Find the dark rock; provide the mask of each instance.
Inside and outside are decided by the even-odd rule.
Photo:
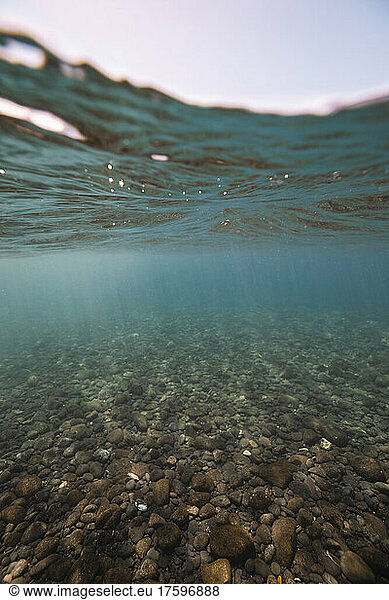
[[[107,441],[114,445],[120,444],[123,440],[124,438],[124,434],[122,429],[118,428],[113,430],[107,435]]]
[[[268,526],[264,524],[262,524],[257,528],[256,533],[256,537],[258,538],[259,542],[264,544],[267,545],[271,543],[271,534],[270,530]]]
[[[297,496],[292,498],[288,501],[287,508],[295,513],[299,511],[299,509],[303,507],[304,505],[304,499],[299,496]]]
[[[96,515],[96,519],[95,523],[96,525],[96,529],[100,529],[113,530],[119,522],[121,517],[121,511],[120,507],[116,504],[108,504],[110,505],[101,506],[98,511]]]
[[[37,540],[42,538],[45,534],[47,530],[47,525],[40,521],[36,521],[29,525],[23,533],[21,540],[23,544],[29,544]]]
[[[311,495],[311,493],[310,489],[307,484],[301,481],[295,480],[290,483],[290,489],[296,494],[305,500],[309,499]]]
[[[293,561],[295,555],[297,542],[296,535],[296,528],[295,521],[290,518],[279,518],[273,523],[272,530],[272,536],[278,561],[281,565],[289,567]]]
[[[74,507],[75,506],[83,499],[84,495],[79,489],[71,489],[66,496],[66,502],[70,507]]]
[[[257,575],[259,575],[265,579],[271,574],[271,572],[270,568],[265,561],[260,558],[256,558],[255,560],[254,558],[254,570]]]
[[[370,568],[358,554],[348,550],[342,556],[340,560],[340,564],[342,571],[346,577],[352,583],[363,584],[370,584],[375,582],[375,576]]]
[[[199,512],[199,516],[201,519],[205,519],[212,518],[216,513],[216,508],[212,505],[208,503],[206,504],[200,508]]]
[[[378,541],[385,540],[388,536],[388,532],[386,527],[382,520],[376,516],[370,513],[364,512],[363,516],[368,534],[370,538],[373,542]]]
[[[322,436],[333,444],[339,447],[344,447],[348,444],[349,440],[348,436],[342,429],[335,425],[331,424],[324,424],[321,432]]]
[[[214,489],[214,482],[209,474],[200,472],[194,474],[192,478],[191,484],[191,488],[196,491],[203,492],[212,492]]]
[[[159,576],[159,569],[157,563],[150,558],[146,557],[141,564],[135,576],[136,580],[145,581],[153,581],[158,580]]]
[[[54,537],[47,536],[41,540],[35,548],[34,553],[38,561],[52,554],[56,551],[59,542],[58,538]]]
[[[133,420],[135,425],[139,431],[146,432],[148,428],[148,423],[146,418],[143,414],[139,413],[134,413],[133,416]]]
[[[372,570],[376,575],[384,577],[389,577],[389,555],[372,546],[366,546],[359,549],[358,552],[359,555],[363,560]]]
[[[53,563],[58,559],[58,555],[54,554],[47,556],[38,562],[30,569],[29,574],[31,577],[35,577],[40,574],[44,571]]]
[[[68,581],[69,573],[72,566],[72,562],[70,558],[59,558],[58,560],[50,564],[50,566],[46,569],[45,578],[52,583],[60,583],[66,580]]]
[[[203,565],[201,568],[201,579],[204,584],[226,584],[231,583],[231,578],[232,574],[231,570],[231,566],[228,560],[223,558],[215,561],[209,564]]]
[[[385,474],[383,469],[381,465],[378,460],[369,457],[363,456],[359,456],[353,455],[350,460],[351,465],[356,473],[364,479],[368,481],[375,482],[385,482],[386,480]]]
[[[248,532],[242,527],[235,525],[226,524],[226,525],[217,526],[210,530],[210,544],[211,552],[218,557],[228,559],[234,564],[242,564],[247,559],[254,555],[254,544],[252,539]]]
[[[132,582],[131,574],[131,570],[123,565],[115,567],[109,569],[105,572],[103,582],[106,584],[128,584]]]
[[[19,524],[23,521],[26,513],[24,507],[17,503],[14,503],[2,510],[0,514],[0,518],[7,523]]]
[[[162,550],[166,551],[170,551],[174,549],[179,543],[181,539],[181,532],[178,526],[174,523],[169,522],[160,527],[157,531],[157,539],[158,545]]]
[[[0,511],[4,508],[8,506],[15,500],[16,500],[16,497],[14,493],[9,491],[6,491],[0,494]]]
[[[209,541],[209,537],[208,533],[204,532],[201,532],[193,538],[193,545],[196,550],[199,551],[205,550],[207,546]]]
[[[268,491],[259,490],[255,490],[250,498],[249,503],[252,508],[257,511],[263,512],[268,508],[272,501],[271,497]]]
[[[302,508],[298,511],[297,518],[297,523],[303,527],[303,528],[311,524],[313,520],[313,517],[311,513],[306,508]]]
[[[278,461],[280,462],[262,464],[258,466],[258,473],[264,480],[269,482],[273,485],[279,487],[283,489],[287,486],[292,479],[293,475],[298,469],[294,464],[284,461]]]
[[[88,584],[93,583],[95,576],[99,569],[99,561],[97,556],[90,549],[86,549],[79,559],[75,561],[70,571],[68,581],[72,584]]]
[[[207,504],[209,502],[210,498],[211,497],[209,492],[203,492],[193,491],[193,489],[190,493],[189,500],[190,504],[196,506],[200,508]]]
[[[326,520],[333,525],[339,529],[343,529],[344,521],[341,512],[335,507],[325,502],[321,502],[321,511],[324,518]]]
[[[40,478],[34,475],[30,475],[21,479],[16,486],[15,491],[16,494],[25,498],[28,498],[34,495],[42,489],[42,482]]]
[[[226,445],[225,441],[221,438],[214,437],[210,437],[203,435],[195,437],[192,443],[195,448],[203,450],[207,450],[211,452],[214,450],[219,449],[223,450]]]
[[[169,503],[170,491],[170,483],[168,479],[160,479],[154,483],[153,492],[153,500],[158,506],[162,506]]]
[[[187,529],[189,521],[189,515],[187,507],[183,504],[180,504],[177,508],[173,513],[171,518],[173,522],[177,524],[179,526],[181,530],[183,530]]]

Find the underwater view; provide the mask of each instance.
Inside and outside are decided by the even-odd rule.
[[[389,101],[347,108],[326,116],[284,116],[186,104],[153,89],[110,79],[87,64],[70,65],[30,38],[1,33],[0,48],[26,46],[39,61],[29,66],[0,59],[0,545],[1,583],[155,583],[340,584],[389,583],[389,166]]]

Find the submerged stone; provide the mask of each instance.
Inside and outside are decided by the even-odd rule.
[[[153,492],[153,500],[158,506],[162,506],[169,503],[170,487],[170,483],[168,479],[160,479],[154,483]]]
[[[179,543],[181,539],[181,532],[178,526],[174,523],[169,522],[159,528],[157,535],[158,545],[162,550],[169,551],[173,550]]]
[[[203,584],[226,584],[231,583],[231,565],[227,559],[219,559],[209,564],[203,565],[201,569],[201,576]]]
[[[298,469],[294,464],[284,461],[277,461],[279,462],[263,464],[258,466],[258,472],[259,476],[273,485],[279,487],[283,489],[289,484],[292,479],[293,475]]]
[[[389,555],[381,551],[373,546],[366,546],[359,549],[358,552],[359,555],[363,560],[372,570],[376,575],[384,577],[389,577]]]
[[[42,489],[42,482],[40,478],[36,476],[32,475],[31,476],[27,476],[21,479],[17,484],[15,490],[16,494],[25,498],[28,498],[34,495]]]
[[[296,531],[296,524],[294,520],[290,518],[280,518],[275,521],[272,527],[272,536],[278,561],[282,565],[288,567],[292,564],[295,555],[297,542]]]
[[[221,558],[227,558],[234,564],[239,564],[243,563],[245,559],[250,558],[254,553],[254,543],[248,532],[242,526],[226,524],[226,525],[217,526],[212,529],[210,533],[210,547],[213,554]]]
[[[350,458],[350,463],[356,473],[366,480],[373,482],[386,482],[386,477],[384,471],[379,461],[373,458],[365,456],[359,456],[355,455]]]
[[[375,576],[370,568],[358,554],[348,550],[341,556],[340,563],[341,569],[346,577],[351,583],[364,584],[370,584],[375,582]]]
[[[97,512],[95,521],[96,529],[105,529],[110,530],[114,529],[119,522],[121,515],[121,511],[120,507],[116,504],[109,504],[111,505],[101,506]]]

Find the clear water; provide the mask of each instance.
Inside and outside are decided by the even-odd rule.
[[[2,487],[12,489],[23,473],[36,474],[46,482],[41,502],[48,502],[63,481],[86,494],[92,481],[79,473],[72,454],[64,458],[63,451],[73,441],[64,434],[64,423],[74,418],[88,424],[85,448],[127,452],[132,462],[154,462],[168,473],[180,471],[166,459],[172,454],[179,465],[223,469],[223,464],[249,460],[242,450],[259,447],[265,462],[284,460],[299,452],[320,464],[324,450],[319,445],[328,424],[341,426],[349,435],[345,450],[333,443],[328,460],[345,465],[345,475],[320,494],[345,515],[340,532],[353,552],[371,541],[361,514],[370,512],[387,522],[387,502],[370,483],[357,478],[356,488],[350,487],[350,456],[372,455],[387,466],[389,411],[389,302],[388,103],[344,111],[325,117],[284,117],[185,105],[156,91],[109,80],[88,65],[71,67],[45,50],[46,64],[40,70],[0,61],[0,96],[8,101],[60,117],[67,125],[60,133],[52,132],[50,122],[0,116],[0,249],[0,397],[3,407],[0,471]],[[159,577],[176,581],[198,581],[198,570],[187,567],[184,559],[159,569]],[[42,464],[32,450],[30,430],[52,436],[53,460],[48,455]],[[227,444],[221,462],[206,449],[196,448],[194,438],[205,435],[211,439],[224,434]],[[143,521],[138,510],[138,526],[145,525],[155,508],[149,505],[150,485],[141,481],[128,493],[127,503],[142,498],[148,507]],[[164,453],[150,459],[145,439],[168,433],[175,439]],[[317,440],[308,445],[302,433],[312,415],[324,422]],[[258,519],[244,503],[236,509],[246,529],[254,536]],[[136,444],[120,441],[117,447],[104,437],[117,427],[136,437]],[[72,510],[65,502],[63,510],[46,524],[57,535]],[[91,530],[84,536],[85,545],[99,556],[110,553],[99,545]],[[137,410],[148,418],[148,432],[139,432],[130,417]],[[187,490],[177,485],[175,498],[188,504]],[[294,576],[313,582],[313,575],[292,571]],[[98,415],[90,418],[92,401],[99,402]],[[105,578],[103,567],[91,579],[98,582]],[[383,540],[373,539],[376,548],[385,551]],[[250,483],[243,481],[242,492],[249,495]],[[4,558],[3,578],[12,561]],[[131,558],[135,574],[141,561]],[[14,560],[14,546],[4,552]],[[336,572],[335,579],[346,581],[344,574]],[[51,579],[43,573],[32,581]],[[261,446],[263,438],[270,439],[270,446]],[[243,580],[253,576],[243,569]],[[341,554],[330,548],[337,561]],[[294,399],[285,404],[285,393]]]

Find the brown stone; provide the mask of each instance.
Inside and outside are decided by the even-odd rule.
[[[289,567],[293,561],[295,555],[297,542],[296,535],[296,525],[294,520],[290,518],[279,518],[273,523],[272,530],[272,535],[278,562],[283,566]]]
[[[170,495],[170,483],[168,479],[160,479],[154,483],[153,492],[153,500],[158,506],[162,506],[169,503]]]
[[[294,473],[298,470],[297,466],[291,463],[284,461],[278,461],[280,462],[262,464],[258,466],[258,472],[259,476],[273,485],[279,487],[283,489],[289,484],[292,479]]]
[[[381,465],[378,460],[365,456],[353,456],[350,460],[351,465],[356,473],[364,479],[368,481],[375,482],[385,482],[386,480],[385,474]]]
[[[226,525],[217,526],[210,530],[210,544],[211,552],[218,557],[228,559],[234,564],[242,564],[246,558],[250,558],[254,553],[254,544],[252,539],[248,532],[242,527],[235,525],[226,524]]]
[[[203,584],[226,584],[231,583],[231,565],[227,559],[219,559],[211,563],[203,565],[201,569],[201,576]]]
[[[362,584],[370,584],[375,582],[375,576],[370,568],[358,554],[348,550],[342,556],[340,560],[341,569],[345,576],[351,583]]]
[[[21,479],[16,486],[15,491],[16,494],[25,498],[28,498],[34,495],[42,489],[42,482],[40,478],[34,475],[30,475]]]

